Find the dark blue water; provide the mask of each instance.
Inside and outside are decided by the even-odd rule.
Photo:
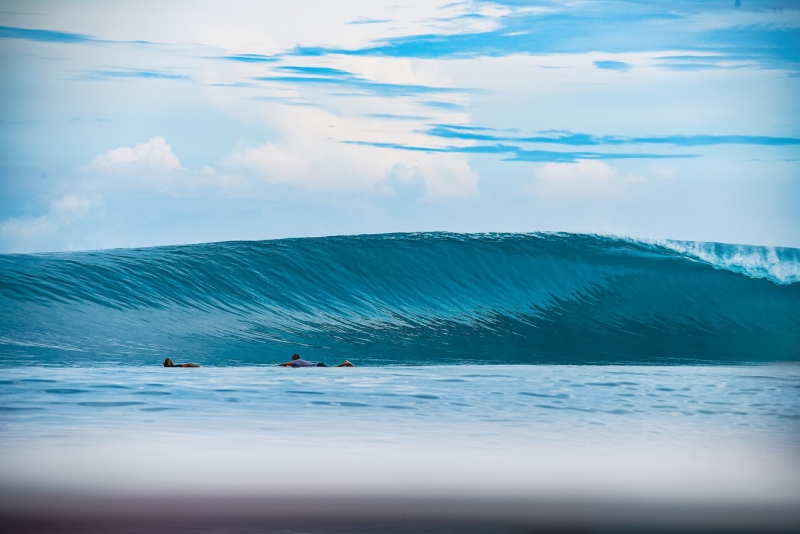
[[[65,365],[109,364],[154,365],[167,357],[209,365],[274,364],[297,352],[309,359],[335,364],[346,358],[360,365],[498,363],[555,364],[738,364],[800,360],[800,250],[682,242],[651,243],[588,235],[554,234],[510,234],[466,235],[427,233],[236,242],[92,252],[0,256],[0,364],[10,366],[26,364]]]

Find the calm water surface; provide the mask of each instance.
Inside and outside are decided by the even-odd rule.
[[[486,441],[580,443],[643,439],[656,436],[661,440],[726,440],[779,444],[797,443],[800,438],[800,365],[786,364],[736,367],[511,366],[507,365],[330,369],[289,369],[269,367],[178,369],[130,367],[72,368],[5,368],[0,393],[2,442],[35,438],[79,440],[91,432],[141,433],[149,431],[163,433],[269,432],[282,438],[317,433],[323,428],[330,435],[376,436],[403,441],[412,437],[458,440],[474,445]]]

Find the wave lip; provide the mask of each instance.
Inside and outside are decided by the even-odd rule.
[[[714,267],[740,273],[755,278],[764,278],[779,284],[792,284],[800,281],[800,249],[777,247],[770,247],[702,242],[664,240],[656,243],[686,257],[709,264]]]

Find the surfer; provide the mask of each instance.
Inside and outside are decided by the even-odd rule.
[[[174,364],[172,360],[170,358],[166,358],[164,361],[163,366],[166,367],[173,367],[194,368],[201,367],[200,365],[192,363],[176,364]]]
[[[291,361],[279,364],[279,366],[288,367],[329,367],[325,364],[320,362],[311,362],[300,358],[299,354],[293,354]],[[347,360],[344,362],[333,367],[354,367],[352,363]]]

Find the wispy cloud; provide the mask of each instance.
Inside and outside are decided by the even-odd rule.
[[[796,138],[761,136],[735,135],[725,135],[721,136],[709,135],[672,135],[674,136],[654,137],[646,137],[630,138],[626,143],[635,144],[669,144],[677,146],[702,146],[738,144],[745,145],[777,146],[800,145],[800,139]]]
[[[413,145],[398,143],[359,141],[343,141],[343,143],[414,152],[431,153],[495,154],[505,155],[504,161],[550,162],[561,163],[571,163],[588,160],[641,159],[679,159],[700,157],[696,154],[665,154],[643,153],[614,153],[579,151],[561,151],[529,150],[523,149],[517,146],[500,144],[486,145],[456,146],[448,146],[442,147]]]
[[[20,28],[16,27],[0,26],[0,39],[20,39],[33,41],[70,44],[79,43],[98,42],[98,40],[88,35],[82,34],[50,30]]]
[[[311,108],[323,108],[324,106],[319,103],[295,97],[267,96],[256,96],[251,98],[253,100],[263,102],[274,103],[289,106]]]
[[[455,102],[438,101],[430,101],[420,102],[419,104],[423,106],[446,111],[460,111],[464,110],[465,106],[463,104]]]
[[[676,159],[697,158],[700,154],[665,154],[643,153],[612,153],[590,152],[558,152],[534,150],[518,150],[515,154],[508,158],[506,161],[546,162],[567,163],[590,160],[608,160],[631,159]]]
[[[156,44],[152,42],[144,40],[116,40],[100,39],[90,35],[53,30],[24,28],[18,27],[0,26],[0,39],[16,39],[40,42],[56,43],[61,44],[118,44],[149,45]]]
[[[405,121],[419,121],[428,120],[431,118],[426,116],[414,115],[408,115],[385,113],[372,113],[365,115],[368,117],[378,119],[392,120]]]
[[[487,128],[438,124],[422,132],[434,137],[475,141],[531,143],[556,144],[572,146],[628,145],[645,144],[655,144],[687,147],[740,144],[745,145],[776,146],[800,145],[800,138],[739,135],[681,135],[634,137],[614,136],[595,136],[590,134],[565,131],[545,131],[533,136],[510,135],[506,132]]]
[[[388,19],[358,19],[349,22],[346,24],[353,25],[378,24],[393,22]]]
[[[657,66],[671,70],[684,71],[691,71],[708,70],[724,68],[740,68],[748,64],[742,58],[731,55],[727,56],[711,55],[682,55],[680,56],[666,56],[657,58]],[[752,64],[754,58],[748,56],[749,63]]]
[[[654,22],[661,22],[665,19],[680,19],[678,15],[661,13],[654,11],[649,14],[620,12],[606,13],[602,10],[570,12],[562,8],[558,11],[546,12],[520,10],[497,20],[498,27],[492,30],[457,33],[431,33],[401,36],[378,40],[371,44],[357,49],[348,49],[313,47],[297,47],[291,53],[303,56],[317,56],[331,54],[428,58],[501,56],[522,53],[569,53],[593,51],[613,52],[650,50],[660,48],[643,46],[648,40],[644,38],[642,27]]]
[[[610,60],[605,60],[601,61],[595,61],[594,64],[597,68],[605,70],[613,70],[622,72],[626,72],[632,68],[631,64],[623,62]]]
[[[269,63],[281,60],[277,57],[258,54],[239,54],[237,55],[230,55],[218,57],[218,59],[237,62],[250,63]]]
[[[425,94],[462,93],[473,90],[465,88],[439,87],[427,85],[390,83],[374,81],[343,70],[325,67],[291,66],[276,67],[275,71],[283,72],[287,74],[258,77],[253,79],[257,81],[309,85],[329,86],[347,89],[355,92],[384,96],[412,96]]]
[[[103,80],[124,78],[125,79],[133,78],[148,79],[186,80],[191,78],[187,75],[166,72],[150,70],[120,69],[113,70],[94,70],[84,71],[80,77],[83,80]]]
[[[436,31],[379,39],[359,48],[313,47],[299,46],[288,52],[289,55],[308,56],[344,55],[428,58],[468,58],[522,54],[582,53],[595,52],[618,53],[684,50],[719,54],[720,60],[746,57],[764,67],[775,68],[798,64],[797,46],[800,30],[797,24],[780,24],[781,20],[799,20],[798,10],[788,10],[781,16],[776,15],[762,24],[745,24],[746,19],[722,16],[726,10],[720,6],[694,2],[678,2],[665,9],[662,3],[611,1],[598,4],[578,4],[574,7],[561,3],[540,3],[537,10],[516,2],[504,2],[512,9],[492,18],[492,28],[469,29],[465,31]],[[662,66],[673,69],[721,68],[719,61],[673,63],[668,61]],[[619,62],[596,62],[598,68],[626,70],[626,64]],[[452,20],[474,17],[485,18],[484,14],[461,14]],[[754,7],[752,13],[756,17],[764,10]]]
[[[286,71],[293,73],[309,75],[323,76],[335,78],[352,78],[356,77],[353,73],[339,69],[325,67],[303,66],[281,66],[276,68],[276,70]]]

